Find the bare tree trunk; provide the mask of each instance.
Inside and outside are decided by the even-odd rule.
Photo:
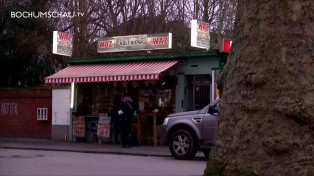
[[[223,23],[225,18],[226,8],[224,8],[224,3],[226,3],[222,0],[219,0],[219,6],[218,21],[217,29],[218,39],[218,46],[222,45],[221,44],[222,36],[223,27]]]
[[[194,0],[194,17],[192,18],[197,19],[199,15],[199,4],[198,0]]]
[[[221,109],[219,116],[219,125],[215,143],[211,152],[205,174],[209,176],[255,176],[314,176],[314,71],[313,67],[314,59],[314,0],[272,1],[259,0],[253,1],[239,0],[232,52],[221,79],[222,92]]]
[[[204,12],[203,21],[204,21],[208,22],[209,20],[209,0],[205,0],[203,1],[204,5]]]

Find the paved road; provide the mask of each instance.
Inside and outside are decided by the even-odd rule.
[[[155,175],[157,176],[168,175],[193,176],[201,176],[206,166],[206,159],[198,159],[190,161],[182,161],[176,160],[171,157],[149,157],[143,156],[121,155],[105,154],[83,153],[69,152],[47,151],[26,150],[12,149],[0,149],[0,176],[7,176],[31,175],[33,176],[38,175],[42,176],[49,175],[105,175],[122,176],[131,175],[142,176]]]

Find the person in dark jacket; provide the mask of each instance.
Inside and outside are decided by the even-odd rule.
[[[131,124],[134,114],[134,110],[132,105],[133,101],[128,94],[125,94],[123,98],[121,100],[118,112],[119,120],[120,131],[121,137],[121,143],[123,148],[129,147],[131,146],[129,143],[130,128]]]

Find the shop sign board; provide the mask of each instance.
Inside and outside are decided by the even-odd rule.
[[[72,55],[73,45],[73,35],[67,33],[55,31],[53,31],[53,54],[56,54],[66,56],[70,56]]]
[[[209,49],[210,45],[210,31],[209,23],[196,20],[192,20],[191,23],[191,46],[194,47],[205,49]]]
[[[137,35],[123,36],[109,37],[99,38],[97,42],[97,52],[101,53],[112,52],[132,51],[145,50],[169,49],[173,48],[172,47],[172,33],[160,33],[158,34],[149,34]]]
[[[232,44],[232,40],[228,39],[224,39],[223,37],[222,43],[220,48],[220,52],[230,53],[231,48]]]

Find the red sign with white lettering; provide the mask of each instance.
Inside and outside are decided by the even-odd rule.
[[[223,39],[222,46],[222,50],[221,48],[222,52],[229,53],[230,53],[231,48],[232,44],[232,40],[228,39]]]

